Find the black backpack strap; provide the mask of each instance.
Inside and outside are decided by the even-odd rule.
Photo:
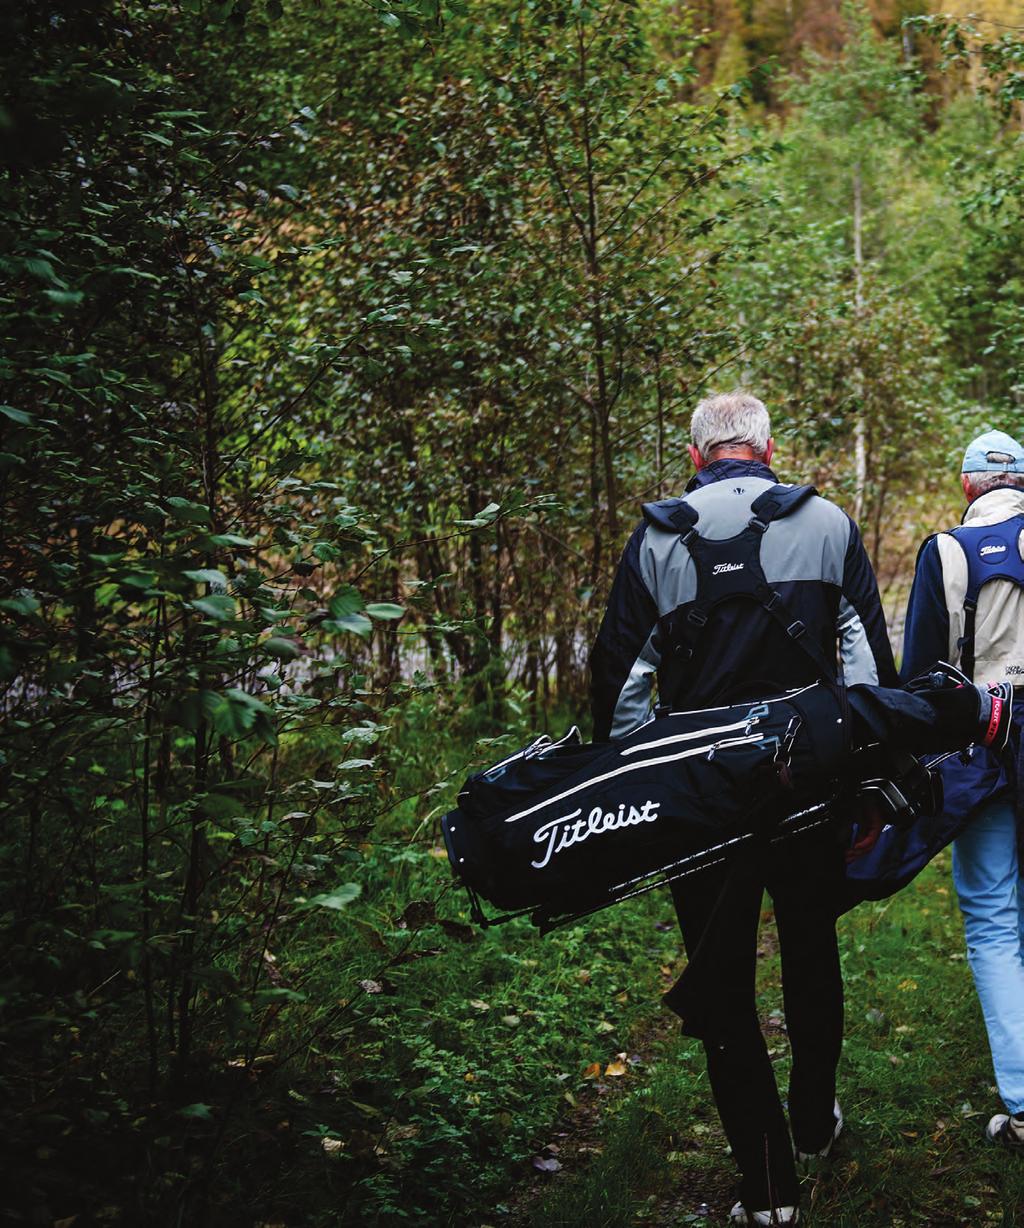
[[[764,581],[762,590],[757,594],[764,609],[778,622],[789,638],[793,639],[812,660],[823,680],[834,685],[838,679],[836,663],[830,660],[813,638],[806,635],[806,626],[802,621],[794,617],[778,592]],[[817,495],[816,488],[810,485],[790,486],[779,484],[762,493],[751,505],[752,516],[748,526],[763,535],[772,522],[789,515],[809,499]]]
[[[806,633],[807,629],[802,620],[794,617],[778,592],[766,585],[768,592],[767,599],[762,601],[763,608],[773,617],[786,633],[811,659],[815,665],[822,680],[831,685],[835,685],[839,680],[836,662],[830,659],[815,639]]]
[[[777,484],[762,493],[751,505],[752,517],[750,525],[763,533],[772,521],[787,516],[810,498],[817,495],[816,489],[811,485],[797,486],[788,486]]]
[[[696,527],[700,514],[690,505],[684,501],[680,501],[677,507],[667,517],[680,534],[680,538],[684,545],[688,545],[697,534]]]

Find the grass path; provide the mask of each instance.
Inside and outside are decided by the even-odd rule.
[[[1006,1155],[986,1142],[982,1133],[990,1113],[1000,1110],[978,1005],[964,957],[962,932],[945,853],[906,892],[884,903],[863,905],[842,922],[841,941],[847,997],[846,1040],[838,1085],[848,1126],[828,1167],[804,1186],[806,1221],[811,1228],[899,1228],[921,1225],[1024,1225],[1024,1160]],[[723,1225],[735,1196],[735,1174],[709,1095],[699,1045],[681,1036],[667,1011],[643,1021],[632,1036],[629,1073],[614,1080],[598,1077],[571,1115],[552,1132],[561,1171],[537,1179],[515,1209],[514,1223],[532,1228],[613,1228]],[[760,1009],[780,1085],[785,1088],[789,1061],[773,927],[766,909],[761,935]]]

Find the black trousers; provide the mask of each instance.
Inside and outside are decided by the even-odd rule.
[[[741,1200],[750,1211],[799,1203],[792,1145],[807,1153],[825,1148],[832,1134],[837,1065],[842,1047],[843,991],[836,934],[836,904],[844,879],[843,851],[828,829],[765,848],[735,869],[725,896],[716,910],[729,867],[699,873],[673,884],[673,895],[686,949],[692,960],[714,911],[716,916],[700,955],[702,988],[709,1001],[702,1032],[710,1084],[728,1141],[741,1172]],[[772,897],[780,947],[785,1016],[792,1052],[792,1068],[788,1096],[792,1139],[757,1016],[755,980],[758,925],[764,889]]]

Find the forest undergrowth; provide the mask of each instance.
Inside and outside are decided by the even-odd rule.
[[[696,1061],[656,1011],[680,952],[665,898],[653,895],[542,939],[523,921],[481,932],[452,884],[437,826],[465,774],[540,731],[587,721],[587,661],[615,568],[642,501],[679,493],[689,478],[688,417],[704,393],[745,385],[771,408],[781,480],[810,481],[858,518],[897,637],[917,541],[959,516],[958,460],[977,428],[1017,429],[1024,396],[1024,72],[1019,0],[1000,0],[987,22],[949,21],[923,0],[720,0],[712,16],[670,0],[27,0],[0,8],[0,1048],[1,1219],[19,1224],[172,1228],[437,1224],[656,1222],[726,1205],[729,1179]],[[848,922],[850,1140],[814,1193],[814,1213],[943,1224],[1013,1213],[1012,1175],[976,1139],[991,1098],[952,905],[934,871],[913,893]]]

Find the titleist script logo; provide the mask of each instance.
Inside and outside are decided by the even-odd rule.
[[[530,863],[537,869],[546,867],[554,855],[593,836],[646,822],[652,822],[657,819],[660,802],[648,800],[640,808],[619,804],[617,811],[603,812],[600,806],[594,807],[587,818],[582,818],[582,809],[578,809],[567,815],[541,825],[534,833],[533,841],[546,846],[542,860]]]
[[[994,544],[990,545],[981,546],[980,555],[983,556],[1005,552],[1007,548],[1005,544]]]
[[[746,564],[738,563],[722,562],[714,565],[712,574],[715,575],[743,570]]]

